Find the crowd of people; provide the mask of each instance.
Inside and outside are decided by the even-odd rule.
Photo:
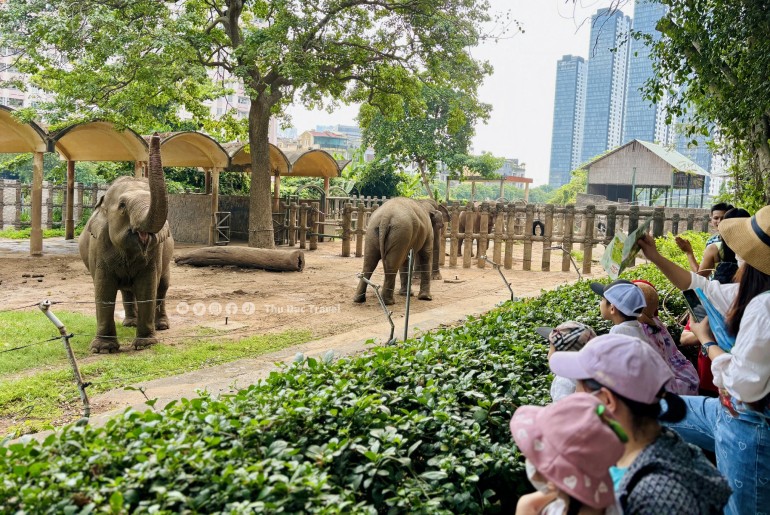
[[[510,424],[512,437],[525,459],[527,475],[536,491],[520,498],[516,514],[727,514],[731,515],[770,514],[770,294],[770,205],[754,214],[719,203],[711,209],[711,221],[717,232],[708,242],[701,261],[696,260],[690,243],[678,237],[677,245],[688,256],[690,271],[662,256],[650,234],[637,241],[643,253],[677,289],[698,291],[712,310],[699,321],[691,316],[678,344],[700,346],[697,368],[682,354],[665,324],[658,318],[659,296],[650,282],[618,280],[606,285],[592,282],[591,289],[598,295],[600,315],[612,324],[609,334],[598,336],[592,328],[571,320],[554,327],[537,329],[549,345],[548,362],[554,377],[551,387],[552,404],[544,407],[524,406],[516,410]]]

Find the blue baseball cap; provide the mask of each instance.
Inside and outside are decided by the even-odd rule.
[[[638,286],[626,280],[616,280],[606,285],[599,283],[591,283],[590,287],[593,292],[605,298],[611,304],[626,316],[639,316],[647,305],[644,294]]]

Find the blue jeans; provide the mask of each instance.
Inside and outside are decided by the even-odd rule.
[[[745,515],[749,514],[770,515],[770,412],[766,409],[764,413],[751,410],[737,401],[734,405],[739,417],[733,417],[717,398],[693,396],[682,396],[687,406],[687,417],[678,423],[666,423],[665,425],[677,431],[685,441],[716,454],[717,468],[728,481],[733,492],[725,509],[724,513],[728,515]]]

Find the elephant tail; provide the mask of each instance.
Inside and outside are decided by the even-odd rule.
[[[388,238],[391,229],[391,225],[388,220],[383,220],[380,224],[375,230],[378,232],[380,253],[383,258],[387,255],[390,249],[389,246],[393,244],[393,242],[389,241]]]

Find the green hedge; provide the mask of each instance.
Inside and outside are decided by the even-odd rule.
[[[31,440],[0,447],[0,511],[34,513],[241,513],[249,511],[345,513],[454,512],[513,512],[518,495],[530,489],[507,425],[517,405],[547,403],[550,379],[546,359],[547,348],[533,329],[574,318],[605,332],[610,326],[599,318],[598,299],[582,281],[525,301],[505,305],[455,328],[443,329],[392,347],[379,347],[359,358],[318,360],[299,356],[293,365],[232,396],[215,399],[206,396],[173,404],[158,412],[129,410],[100,428],[73,424],[40,443]],[[650,272],[639,266],[634,272],[636,278]]]

